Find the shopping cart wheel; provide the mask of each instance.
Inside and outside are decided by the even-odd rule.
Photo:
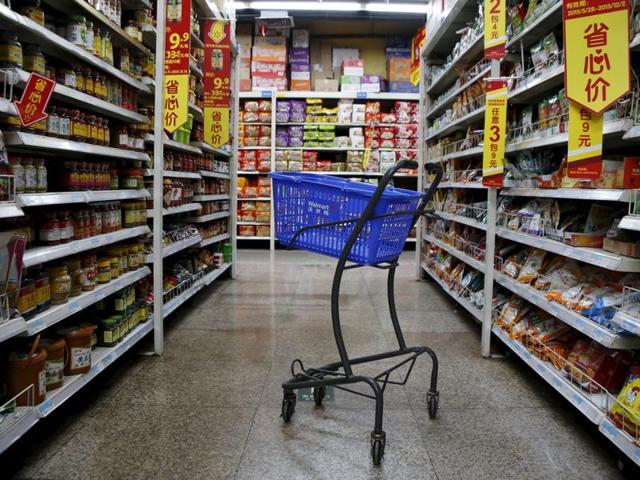
[[[285,393],[283,398],[281,416],[283,419],[284,423],[289,423],[295,411],[296,399],[296,395],[293,393]]]
[[[384,455],[386,440],[386,436],[385,432],[378,434],[372,432],[371,437],[371,452],[372,458],[374,465],[379,466],[381,462]]]
[[[325,386],[322,386],[318,387],[314,387],[313,391],[313,395],[316,407],[317,406],[318,407],[322,406],[322,402],[326,394],[326,388]]]
[[[439,400],[439,392],[427,392],[427,402],[429,417],[431,419],[435,419],[438,408]]]

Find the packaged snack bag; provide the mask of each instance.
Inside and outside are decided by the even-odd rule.
[[[634,437],[636,441],[640,441],[640,365],[634,365],[630,370],[624,386],[618,395],[617,400],[611,408],[609,416],[617,427],[623,429],[628,433]]]
[[[622,388],[625,376],[631,366],[632,354],[627,351],[610,350],[595,341],[588,342],[584,340],[578,340],[574,346],[568,357],[568,363],[565,369],[565,374],[569,376],[571,380],[577,383],[584,389],[592,393],[597,393],[603,388],[610,392],[617,392]]]

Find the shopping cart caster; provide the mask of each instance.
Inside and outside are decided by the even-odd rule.
[[[318,407],[322,406],[322,402],[325,397],[326,393],[326,388],[325,386],[321,386],[319,387],[314,387],[313,390],[313,396],[315,403],[316,406]]]
[[[435,419],[438,408],[439,402],[439,392],[437,391],[435,392],[427,392],[427,402],[429,417],[431,419]]]
[[[375,466],[380,466],[384,454],[386,442],[386,436],[385,432],[378,434],[372,432],[371,437],[371,453],[373,462]]]
[[[284,423],[289,423],[295,411],[296,401],[296,394],[289,392],[290,393],[285,392],[283,398],[281,416],[283,419]]]

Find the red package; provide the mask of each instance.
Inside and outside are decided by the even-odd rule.
[[[395,132],[396,137],[403,138],[414,138],[417,134],[417,125],[413,124],[407,124],[396,127]]]
[[[257,187],[257,196],[260,197],[270,197],[271,195],[271,188],[268,186],[261,186]]]
[[[252,237],[256,236],[256,231],[255,226],[251,225],[242,225],[238,227],[238,235],[244,237]]]
[[[398,123],[398,119],[396,114],[392,113],[380,113],[378,119],[379,123],[382,124],[393,124]]]
[[[266,177],[260,177],[259,176],[257,185],[260,187],[270,187],[271,183],[271,182],[270,178],[265,176]]]
[[[257,163],[256,160],[244,160],[244,159],[240,161],[240,170],[243,171],[256,171],[257,167]]]
[[[376,149],[380,148],[380,141],[376,138],[366,138],[365,141],[365,148],[369,148]]]
[[[627,373],[631,365],[632,359],[631,353],[627,351],[608,349],[595,341],[588,342],[584,340],[578,340],[569,354],[564,372],[583,388],[591,393],[598,393],[603,388],[610,392],[618,392],[622,387]]]
[[[257,162],[257,171],[262,172],[270,172],[271,168],[271,162],[269,161],[261,161]]]
[[[379,133],[379,138],[382,140],[391,140],[395,138],[395,127],[382,127],[378,129]]]
[[[259,150],[261,151],[257,151],[257,153],[256,157],[259,162],[270,162],[271,160],[271,151],[269,150]]]
[[[401,149],[410,149],[414,148],[415,144],[415,140],[414,139],[404,138],[397,138],[395,143],[396,143],[395,147]]]
[[[365,139],[371,139],[378,138],[379,136],[379,131],[377,128],[369,127],[364,129],[364,135]]]
[[[316,162],[314,161],[310,161],[306,162],[303,162],[303,171],[316,171]]]
[[[318,158],[318,152],[316,151],[305,151],[307,150],[303,151],[303,162],[316,162]]]

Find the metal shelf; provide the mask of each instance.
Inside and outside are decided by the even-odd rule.
[[[202,206],[198,203],[191,203],[185,204],[180,206],[167,208],[163,208],[163,216],[175,215],[188,212],[200,210]],[[152,218],[153,214],[153,210],[148,208],[147,213],[147,218]]]
[[[616,427],[610,420],[605,418],[599,426],[600,432],[606,437],[629,458],[636,464],[640,466],[640,448],[629,435]]]
[[[437,187],[442,189],[446,188],[467,189],[488,189],[480,182],[445,182],[441,182]]]
[[[16,407],[13,413],[6,416],[0,424],[0,455],[31,429],[39,420],[34,407]]]
[[[155,51],[157,30],[154,26],[146,24],[141,26],[142,36],[142,43],[147,47]]]
[[[231,153],[223,149],[219,148],[212,147],[212,146],[205,142],[191,142],[191,146],[199,149],[205,153],[211,153],[216,155],[223,156],[229,158],[231,157]]]
[[[137,270],[125,273],[105,284],[99,285],[92,291],[83,293],[76,297],[71,297],[67,303],[53,306],[26,322],[27,329],[27,333],[30,337],[54,325],[86,308],[119,291],[126,287],[135,283],[151,273],[149,267],[142,267]]]
[[[534,188],[520,188],[515,187],[511,188],[505,188],[501,190],[501,195],[512,196],[518,196],[544,198],[575,199],[603,201],[629,202],[633,201],[633,190],[615,189],[599,189],[577,188],[558,188],[554,189]]]
[[[458,78],[458,69],[461,64],[470,64],[471,60],[480,57],[483,51],[484,46],[483,35],[478,35],[471,43],[468,48],[459,54],[448,66],[435,81],[430,84],[426,89],[426,93],[431,96],[437,95],[447,89],[445,88]]]
[[[623,135],[623,140],[631,140],[636,141],[640,140],[640,125],[636,125],[632,127]]]
[[[518,88],[508,93],[509,103],[525,103],[538,98],[552,89],[564,83],[564,65],[560,65],[550,70],[546,70],[538,77],[534,79],[528,79],[527,83],[518,86]]]
[[[238,147],[238,150],[271,150],[272,147],[270,146],[242,146]]]
[[[238,236],[237,239],[240,240],[244,240],[263,241],[267,241],[271,239],[271,237],[262,237],[252,236],[254,237],[246,236]]]
[[[453,49],[459,38],[458,31],[476,18],[478,11],[476,2],[471,0],[458,0],[448,4],[452,6],[447,13],[440,15],[440,23],[430,31],[420,54],[425,58],[434,54],[446,57]]]
[[[640,215],[625,215],[621,220],[619,227],[620,228],[637,231],[640,231]]]
[[[494,271],[494,277],[496,282],[526,300],[549,313],[553,316],[574,328],[580,332],[607,347],[614,349],[635,349],[640,348],[640,337],[619,335],[582,315],[559,304],[546,299],[544,292],[535,289],[529,285],[520,283],[498,271]]]
[[[237,224],[239,226],[269,226],[270,222],[241,221],[238,221]]]
[[[636,51],[640,50],[640,33],[637,33],[634,37],[630,43],[630,48],[632,51]]]
[[[615,314],[611,321],[622,328],[635,335],[640,337],[640,318],[631,315],[619,309]]]
[[[198,244],[203,240],[199,234],[192,237],[179,241],[177,241],[163,247],[162,252],[162,257],[165,258],[186,249]],[[153,254],[145,255],[145,264],[153,264]]]
[[[430,107],[426,115],[427,118],[433,118],[436,114],[455,101],[458,96],[471,85],[476,82],[485,75],[491,71],[490,66],[483,69],[469,80],[453,90],[452,92],[447,95],[444,99]]]
[[[184,144],[165,137],[163,139],[163,143],[166,148],[191,154],[198,155],[202,155],[203,152],[198,148],[191,145]],[[150,134],[146,134],[144,139],[146,143],[154,143],[155,139],[154,135]]]
[[[21,132],[8,132],[4,134],[4,139],[7,146],[22,150],[34,150],[50,152],[58,152],[67,154],[84,155],[91,155],[115,158],[125,160],[133,160],[150,161],[149,156],[145,153],[122,149],[102,146],[62,139]]]
[[[487,229],[487,225],[478,221],[474,219],[446,212],[438,211],[433,212],[445,220],[455,221],[454,222],[463,224],[486,231]]]
[[[63,386],[46,394],[46,400],[36,407],[38,417],[42,418],[46,417],[79,391],[83,387],[131,348],[147,334],[153,330],[153,322],[149,320],[138,326],[119,343],[115,346],[110,348],[98,347],[92,352],[92,362],[91,369],[87,373],[78,375],[65,377]]]
[[[577,388],[564,378],[560,372],[551,364],[543,361],[529,352],[529,350],[522,344],[511,339],[505,331],[494,324],[492,331],[498,338],[558,392],[592,422],[597,425],[605,418],[606,414],[600,406],[606,405],[606,401],[605,394],[589,394]]]
[[[196,35],[192,32],[191,36],[190,34],[190,39],[193,47],[200,48],[204,49],[203,48],[205,47],[204,43],[200,38],[198,35]]]
[[[365,151],[365,148],[351,147],[276,147],[276,150],[287,151],[304,151],[302,150],[311,151],[341,152],[356,151]]]
[[[220,268],[212,271],[207,274],[182,293],[165,303],[163,309],[163,317],[165,318],[175,311],[180,306],[194,296],[199,291],[212,283],[228,269],[232,265],[228,263],[224,263]]]
[[[6,340],[16,336],[27,331],[27,324],[24,318],[20,317],[15,318],[7,320],[9,321],[0,322],[0,343]]]
[[[240,171],[240,170],[236,172],[239,175],[249,175],[253,176],[262,175],[267,175],[271,172],[267,172],[247,171]]]
[[[195,120],[199,122],[203,122],[203,110],[199,107],[193,103],[189,103],[189,108],[190,114],[191,112],[194,117],[194,121]]]
[[[167,170],[163,170],[162,175],[166,178],[180,178],[200,180],[202,178],[200,173],[194,172],[186,172]],[[153,176],[153,169],[146,169],[144,172],[144,176],[149,177]]]
[[[200,176],[204,178],[215,178],[226,179],[230,179],[230,175],[229,173],[202,171],[203,170],[199,171]]]
[[[243,201],[271,201],[271,197],[257,197],[249,198],[239,197],[237,198],[238,202]]]
[[[17,217],[24,216],[24,213],[17,203],[0,203],[0,219],[5,218],[12,218]]]
[[[89,238],[80,240],[72,241],[68,243],[55,246],[44,246],[27,249],[24,254],[23,261],[25,267],[30,267],[75,254],[139,236],[150,233],[149,227],[145,226],[126,228],[115,232],[99,235]]]
[[[446,124],[446,125],[426,137],[426,142],[438,138],[460,130],[465,130],[470,125],[478,121],[484,117],[485,107],[484,105],[475,110]]]
[[[43,3],[58,10],[63,14],[69,12],[78,12],[89,17],[98,23],[102,28],[106,27],[110,32],[114,47],[121,46],[128,48],[132,48],[147,56],[151,54],[148,48],[127,34],[125,30],[106,16],[90,5],[84,0],[44,0]],[[155,46],[150,47],[155,50]]]
[[[193,58],[191,58],[189,64],[190,62],[190,69],[191,73],[200,78],[201,78],[205,77],[203,72],[193,60]]]
[[[482,323],[483,319],[483,312],[474,305],[468,300],[458,296],[459,295],[454,294],[453,290],[444,283],[424,262],[421,265],[422,269],[437,283],[441,286],[443,290],[447,293],[458,303],[474,317],[478,322]]]
[[[211,214],[195,217],[189,219],[193,222],[198,223],[203,223],[223,218],[228,217],[230,216],[230,212],[226,211],[221,211],[223,212],[218,212]]]
[[[226,240],[230,238],[230,234],[229,233],[225,233],[223,234],[222,234],[207,238],[202,240],[200,246],[203,247],[220,242]]]
[[[17,111],[14,104],[10,101],[6,99],[2,98],[0,98],[0,115],[6,115],[17,116]]]
[[[576,247],[559,242],[548,238],[538,237],[524,233],[510,230],[503,227],[496,227],[496,235],[503,238],[527,245],[590,264],[595,265],[610,270],[625,272],[640,272],[640,259],[636,259],[619,255],[595,248]]]
[[[52,96],[53,99],[60,100],[73,105],[129,123],[148,123],[148,118],[133,111],[79,91],[73,88],[57,83],[56,84]],[[12,69],[11,71],[16,73],[18,80],[17,87],[24,88],[29,78],[30,74],[24,70],[18,69]]]
[[[139,190],[116,190],[94,191],[62,192],[58,192],[18,194],[18,204],[22,207],[32,207],[56,205],[67,204],[123,200],[148,198],[150,194],[146,189]]]
[[[542,136],[525,140],[515,143],[507,141],[506,148],[506,153],[512,153],[535,148],[558,146],[568,143],[568,132],[546,136]],[[603,132],[603,136],[615,137],[622,136],[631,126],[633,122],[631,118],[625,118],[604,123]]]
[[[193,7],[198,9],[200,14],[199,17],[202,18],[209,18],[224,19],[216,4],[211,0],[194,0]]]
[[[0,3],[0,27],[4,30],[13,31],[18,33],[22,42],[34,43],[40,45],[44,54],[66,61],[74,59],[85,62],[136,89],[144,92],[149,90],[147,86],[104,61],[96,57],[91,53],[73,44],[30,19],[15,12],[5,5]]]
[[[423,240],[431,243],[435,245],[477,270],[484,273],[486,271],[486,267],[484,263],[462,252],[448,244],[429,235],[424,235]]]
[[[446,162],[453,159],[459,159],[476,156],[483,156],[483,146],[473,147],[474,148],[466,149],[461,151],[448,154],[441,157],[437,157],[433,159],[428,160],[427,163],[433,164],[434,163]]]
[[[217,195],[198,195],[194,196],[194,201],[200,202],[209,201],[214,201],[227,200],[231,199],[229,194],[219,194]]]
[[[519,50],[520,46],[526,48],[543,38],[545,34],[562,24],[562,1],[557,0],[557,3],[550,7],[541,15],[517,34],[507,39],[506,50]]]

